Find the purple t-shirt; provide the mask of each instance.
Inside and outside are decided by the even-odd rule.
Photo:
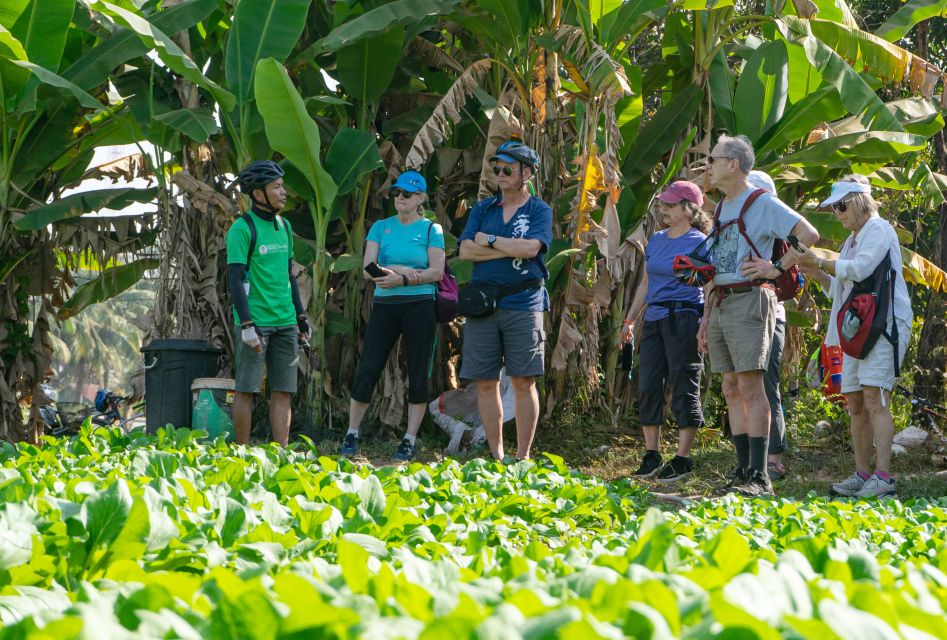
[[[707,236],[695,228],[690,228],[687,232],[676,238],[669,237],[666,229],[655,233],[651,238],[645,251],[648,280],[648,291],[645,299],[648,304],[644,317],[644,321],[655,321],[667,317],[671,311],[665,307],[657,306],[652,303],[675,301],[703,304],[703,288],[684,285],[674,276],[673,263],[675,256],[691,253]],[[682,309],[674,312],[683,312],[698,313],[694,310]]]

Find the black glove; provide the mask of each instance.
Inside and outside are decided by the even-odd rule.
[[[309,322],[304,314],[301,314],[297,317],[299,333],[307,342],[311,334],[311,328]]]

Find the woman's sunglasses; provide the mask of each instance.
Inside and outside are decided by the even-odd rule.
[[[844,213],[847,209],[847,204],[843,201],[832,204],[831,207],[832,209],[838,212]]]
[[[415,195],[415,193],[409,192],[401,189],[395,188],[397,189],[391,189],[390,193],[392,197],[396,198],[400,197],[409,198]]]
[[[512,175],[514,171],[512,167],[506,167],[494,166],[493,171],[497,176],[501,175],[501,174],[508,177]]]

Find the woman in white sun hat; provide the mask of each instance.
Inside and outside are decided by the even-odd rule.
[[[834,494],[861,498],[890,495],[895,492],[895,480],[890,474],[891,448],[894,430],[890,407],[890,393],[896,381],[895,358],[900,366],[910,340],[912,321],[910,300],[903,274],[899,241],[893,226],[878,215],[878,206],[872,197],[870,184],[864,176],[853,174],[834,184],[830,196],[819,206],[832,208],[841,224],[852,233],[844,243],[837,260],[825,260],[810,252],[795,255],[809,274],[817,278],[828,291],[833,303],[826,342],[830,346],[840,344],[837,318],[855,283],[869,278],[888,255],[895,275],[892,304],[886,332],[900,336],[894,343],[882,336],[868,353],[859,359],[844,354],[841,391],[846,398],[850,418],[856,469],[852,476],[831,486]],[[870,471],[872,452],[876,457],[874,474]]]

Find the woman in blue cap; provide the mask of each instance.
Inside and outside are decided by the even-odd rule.
[[[417,172],[407,171],[400,175],[390,190],[397,214],[374,223],[368,233],[363,261],[365,278],[375,283],[372,307],[352,387],[348,430],[339,453],[348,457],[357,453],[360,425],[370,402],[371,395],[398,337],[403,336],[409,377],[407,430],[394,456],[398,460],[411,460],[414,456],[417,433],[429,399],[429,378],[436,329],[435,306],[437,284],[443,276],[445,261],[444,238],[441,226],[426,219],[423,214],[427,199],[425,178]]]

